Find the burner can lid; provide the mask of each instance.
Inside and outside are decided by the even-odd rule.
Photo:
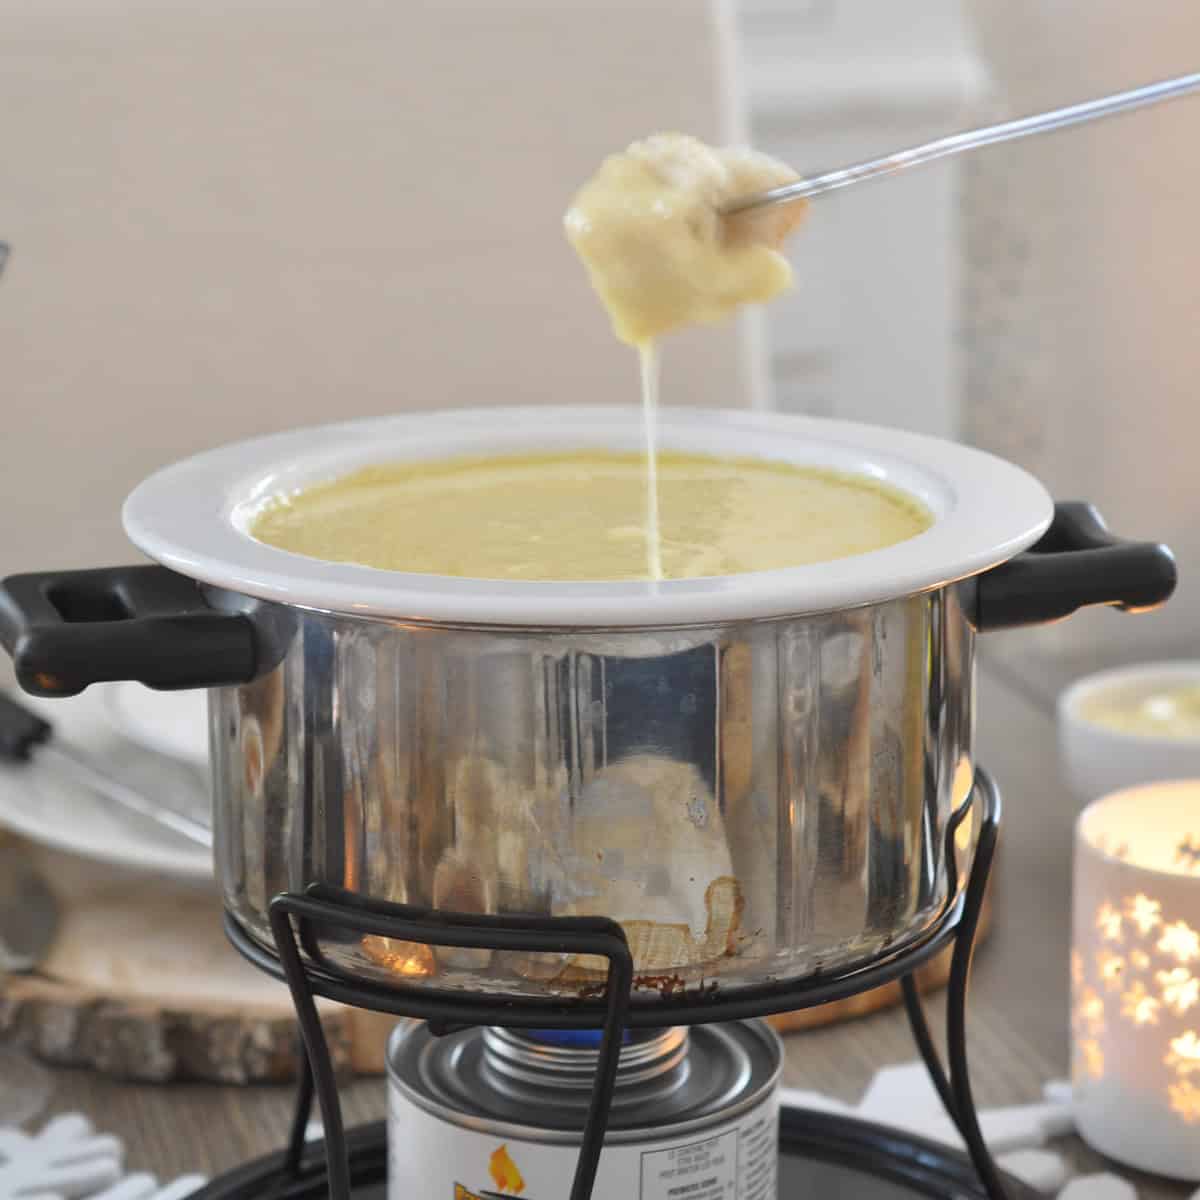
[[[599,1052],[599,1035],[592,1030],[585,1039],[575,1032],[472,1028],[437,1039],[422,1022],[400,1024],[388,1044],[387,1069],[392,1086],[417,1106],[454,1124],[487,1125],[496,1135],[570,1144],[579,1141],[592,1095]],[[607,1137],[608,1142],[637,1141],[650,1129],[658,1136],[723,1121],[759,1104],[777,1085],[782,1063],[782,1043],[764,1022],[753,1020],[692,1027],[627,1031],[622,1048]]]

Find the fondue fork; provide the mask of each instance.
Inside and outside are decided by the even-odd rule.
[[[1062,108],[944,137],[924,144],[860,163],[799,180],[793,183],[740,197],[724,205],[721,212],[726,217],[798,201],[965,151],[1071,126],[1132,109],[1178,97],[1200,89],[1200,73],[1194,73]]]

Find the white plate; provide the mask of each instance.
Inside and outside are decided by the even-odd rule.
[[[134,744],[159,754],[174,758],[205,771],[208,767],[207,691],[202,689],[175,691],[153,690],[133,680],[101,686],[100,690],[105,700],[105,711],[115,730]]]
[[[19,765],[0,764],[0,824],[39,843],[88,858],[196,884],[211,884],[213,877],[211,852],[166,829],[118,808],[54,770],[52,762],[38,764],[35,753],[32,763]],[[166,786],[190,784],[197,798],[203,783],[193,768],[169,762],[146,762],[147,756],[123,743],[107,722],[104,691],[94,688],[70,699],[40,699],[21,694],[20,701],[53,723],[55,733],[74,746],[97,756],[105,767],[124,778],[135,771],[143,787],[150,771]]]

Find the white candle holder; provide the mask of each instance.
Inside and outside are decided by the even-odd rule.
[[[1078,1131],[1097,1150],[1137,1168],[1188,1180],[1200,1180],[1200,779],[1146,785],[1113,793],[1088,805],[1077,822],[1075,843],[1071,1029],[1073,1080]]]

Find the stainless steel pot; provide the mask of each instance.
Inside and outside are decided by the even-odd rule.
[[[934,583],[892,566],[843,605],[810,612],[801,590],[790,613],[744,612],[747,597],[705,596],[709,620],[668,620],[704,590],[644,592],[640,608],[613,607],[612,592],[521,593],[521,603],[551,602],[519,623],[437,618],[408,594],[394,613],[316,602],[303,588],[348,582],[353,595],[370,596],[388,574],[297,559],[310,576],[286,582],[302,603],[282,603],[270,573],[282,555],[242,537],[248,556],[263,555],[259,580],[205,564],[192,542],[190,567],[139,525],[139,512],[161,515],[162,495],[210,486],[165,473],[127,507],[127,524],[141,545],[170,566],[10,578],[0,599],[0,628],[26,688],[68,694],[97,679],[137,678],[157,686],[209,686],[218,876],[227,908],[264,945],[272,943],[266,908],[274,894],[325,881],[376,897],[461,912],[612,916],[624,925],[643,993],[674,995],[687,986],[735,988],[861,965],[925,932],[949,904],[946,823],[971,788],[975,631],[1060,617],[1089,602],[1148,608],[1168,596],[1175,568],[1165,547],[1117,542],[1087,506],[1065,506],[1031,552],[1013,555],[1045,530],[1036,493],[1013,490],[1015,532],[986,571],[971,573],[934,545]],[[458,950],[369,938],[324,948],[355,971],[528,994],[585,993],[603,979],[603,963],[566,955]],[[966,456],[959,491],[987,457],[955,447]],[[237,496],[253,492],[261,473],[234,472]],[[940,513],[942,541],[953,538],[956,510]],[[492,599],[511,616],[513,593],[502,588]],[[905,571],[922,555],[893,546]],[[972,846],[968,830],[958,846],[965,867]]]
[[[299,613],[282,662],[254,684],[212,692],[211,728],[217,802],[217,864],[227,906],[261,939],[269,941],[266,906],[273,894],[322,879],[376,896],[458,911],[613,916],[624,924],[643,985],[677,991],[678,979],[743,984],[847,965],[925,928],[945,903],[944,823],[970,782],[972,633],[952,588],[844,613],[696,628],[683,639],[676,632],[488,631]],[[470,986],[485,978],[518,992],[593,986],[603,965],[561,957],[519,957],[376,943],[354,948],[355,966],[402,962],[406,971],[436,973],[442,984]]]

